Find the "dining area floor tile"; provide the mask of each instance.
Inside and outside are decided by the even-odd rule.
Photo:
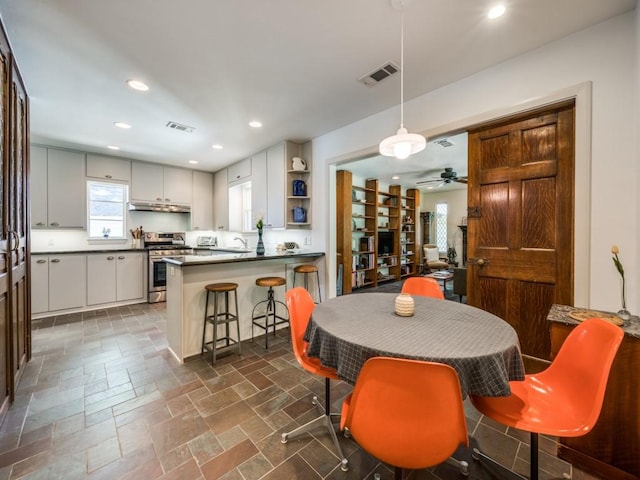
[[[318,411],[311,401],[314,396],[324,399],[324,380],[302,370],[293,356],[288,329],[280,330],[269,339],[269,350],[265,350],[263,338],[242,342],[242,356],[234,352],[220,358],[214,366],[203,356],[180,365],[167,348],[165,303],[134,305],[33,321],[33,357],[24,370],[14,403],[10,407],[0,428],[0,480],[37,479],[72,479],[289,480],[393,479],[393,469],[364,452],[353,440],[339,434],[339,442],[349,461],[349,472],[342,472],[329,435],[322,427],[281,444],[281,434],[317,417]],[[480,415],[468,401],[464,402],[471,447],[478,447],[511,469],[527,474],[529,454],[528,433],[506,428]],[[592,480],[596,479],[555,456],[555,438],[541,437],[541,480]],[[405,480],[451,480],[464,478],[454,464],[446,463],[429,469],[405,472]],[[500,480],[472,458],[470,449],[460,447],[454,457],[469,462],[470,480]],[[353,388],[345,382],[331,382],[332,411],[339,411],[343,399]]]

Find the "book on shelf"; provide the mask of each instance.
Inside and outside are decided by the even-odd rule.
[[[360,238],[359,242],[359,250],[369,252],[374,250],[374,246],[375,238],[372,236],[364,236]]]

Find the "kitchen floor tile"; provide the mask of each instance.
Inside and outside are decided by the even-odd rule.
[[[350,472],[342,472],[329,434],[322,427],[281,444],[281,434],[319,415],[311,400],[314,395],[324,399],[324,380],[302,370],[294,359],[287,329],[269,337],[270,350],[264,350],[264,336],[242,343],[242,356],[234,352],[220,358],[214,367],[204,356],[179,365],[167,349],[165,304],[141,304],[33,320],[33,357],[25,369],[14,403],[9,409],[0,430],[0,479],[64,478],[69,479],[257,480],[320,479],[326,480],[371,479],[377,471],[383,480],[393,478],[393,471],[361,450],[356,443],[339,435],[340,443],[350,462]],[[472,445],[483,448],[517,471],[528,470],[528,434],[506,428],[483,417],[466,401],[465,406]],[[578,480],[594,480],[592,476],[573,468],[554,455],[554,438],[541,438],[543,479],[558,479],[567,474]],[[452,465],[444,464],[433,469],[411,472],[408,477],[413,480],[443,480],[460,476]],[[470,462],[471,480],[494,480],[493,476],[471,458],[470,450],[459,448],[461,458]],[[339,410],[342,399],[353,389],[345,382],[331,382],[332,410]]]

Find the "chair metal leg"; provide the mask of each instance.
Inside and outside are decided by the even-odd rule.
[[[293,436],[310,431],[317,424],[322,423],[326,427],[330,434],[340,461],[342,471],[349,471],[348,459],[344,455],[340,446],[333,423],[331,420],[332,417],[340,417],[340,414],[330,412],[330,382],[329,378],[325,378],[325,404],[324,411],[322,415],[289,432],[283,433],[281,437],[281,443],[286,444],[289,438]],[[319,408],[322,408],[316,395],[311,402]]]

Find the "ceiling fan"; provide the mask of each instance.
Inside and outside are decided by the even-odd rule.
[[[458,177],[457,172],[453,171],[453,168],[449,167],[446,167],[443,172],[441,172],[439,177],[432,177],[429,179],[416,182],[416,186],[417,185],[438,184],[434,187],[439,187],[443,185],[451,183],[451,182],[464,183],[466,184],[468,180],[466,176],[462,176]]]

